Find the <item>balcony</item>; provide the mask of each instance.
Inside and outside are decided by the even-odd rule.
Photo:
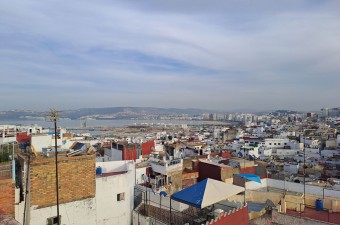
[[[151,166],[153,171],[160,174],[167,175],[172,172],[175,171],[181,171],[183,167],[183,160],[181,159],[175,159],[171,160],[165,161],[158,160],[160,161],[151,160],[150,163]]]

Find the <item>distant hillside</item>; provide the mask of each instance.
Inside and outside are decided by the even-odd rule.
[[[99,115],[105,116],[110,115],[118,115],[118,118],[127,118],[131,117],[136,118],[147,115],[179,115],[183,114],[194,115],[201,115],[204,113],[224,113],[211,110],[207,110],[188,108],[190,109],[166,108],[141,107],[108,107],[104,108],[85,108],[74,110],[64,110],[60,112],[60,117],[74,119],[78,119],[84,117]],[[48,114],[48,112],[43,112],[27,110],[12,110],[8,111],[4,111],[0,112],[0,120],[21,120],[44,119]]]
[[[215,112],[210,110],[194,109],[188,109],[168,108],[164,108],[144,107],[109,107],[105,108],[85,108],[77,110],[71,111],[65,111],[63,112],[63,116],[73,119],[75,119],[86,116],[97,115],[124,114],[122,113],[129,114],[133,114],[137,116],[140,115],[178,115],[182,114],[195,115],[200,115],[204,113],[206,113]]]

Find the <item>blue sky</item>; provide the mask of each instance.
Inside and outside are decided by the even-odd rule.
[[[0,110],[15,109],[34,109],[45,110],[50,108],[69,109],[88,107],[140,106],[194,108],[227,110],[248,109],[261,110],[278,109],[315,110],[325,107],[339,106],[340,60],[340,1],[261,0],[257,1],[223,0],[180,0],[164,1],[160,0],[140,1],[95,1],[91,0],[73,1],[60,0],[38,1],[0,0],[0,74],[1,78],[0,101]]]

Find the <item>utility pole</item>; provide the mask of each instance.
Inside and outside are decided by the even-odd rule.
[[[304,190],[303,189],[304,197],[304,206],[306,202],[305,198],[306,199],[305,183],[305,179],[306,175],[305,170],[306,166],[305,161],[306,161],[305,150],[305,136],[303,136],[303,156],[304,160],[303,165],[303,174]]]
[[[15,170],[16,166],[15,162],[16,162],[14,157],[15,153],[15,148],[14,143],[16,142],[13,142],[12,145],[12,179],[15,183],[15,178],[16,180],[15,175],[16,177]]]
[[[57,142],[57,126],[58,112],[55,110],[51,110],[50,115],[51,120],[54,122],[54,130],[55,148],[55,164],[56,188],[56,194],[57,212],[57,224],[60,225],[60,221],[59,206],[59,191],[58,174],[58,159]]]
[[[245,155],[246,157],[245,153],[245,149],[244,147],[243,154],[244,154],[243,157],[244,155],[243,160],[244,158],[243,162],[244,166],[243,164],[244,168],[243,167],[244,170],[244,206],[246,203],[246,183],[245,170],[246,166],[245,168],[245,157],[246,159]]]

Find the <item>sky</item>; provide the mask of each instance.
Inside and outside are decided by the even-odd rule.
[[[323,107],[340,107],[340,1],[336,0],[255,0],[147,0],[143,1],[85,0],[48,0],[44,1],[30,0],[0,0],[0,110],[19,109],[45,110],[50,108],[59,109],[72,109],[92,107],[109,107],[122,106],[195,108],[221,110],[233,110],[250,109],[259,111],[280,109],[303,110],[318,110]]]

